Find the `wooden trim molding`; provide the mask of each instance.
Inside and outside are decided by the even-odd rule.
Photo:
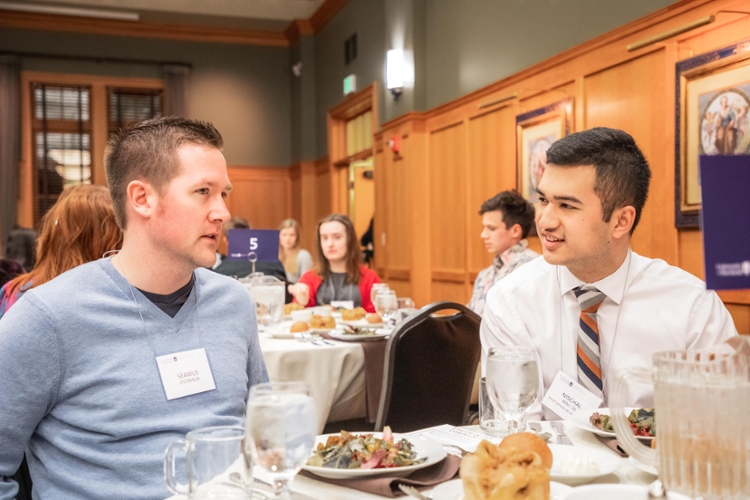
[[[3,11],[0,21],[0,28],[9,28],[107,35],[203,42],[272,46],[290,46],[289,40],[284,32],[187,25],[167,24],[138,21],[126,21],[69,16],[8,11]]]
[[[726,303],[737,304],[750,305],[750,290],[733,290],[729,291],[719,291],[718,294],[722,301]]]
[[[406,281],[410,281],[411,274],[409,269],[387,268],[385,271],[385,280],[392,279]]]
[[[465,283],[467,279],[467,274],[465,271],[451,270],[433,270],[431,273],[431,277],[433,281],[447,282],[456,283]]]
[[[305,20],[297,19],[289,24],[284,33],[291,45],[297,43],[302,35],[313,35],[315,31],[312,24],[309,20]]]

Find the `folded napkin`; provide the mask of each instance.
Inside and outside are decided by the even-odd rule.
[[[445,459],[431,466],[416,471],[407,477],[380,476],[372,478],[338,479],[323,478],[306,471],[299,472],[300,474],[313,479],[335,485],[342,486],[373,494],[392,498],[405,495],[398,488],[398,484],[404,484],[413,486],[419,489],[431,487],[454,478],[458,474],[461,458],[450,454]]]

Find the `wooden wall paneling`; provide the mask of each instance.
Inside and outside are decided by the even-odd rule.
[[[473,274],[490,265],[493,255],[489,254],[480,236],[482,229],[482,218],[478,213],[483,202],[503,190],[516,188],[515,149],[515,103],[504,106],[474,117],[468,120],[467,159],[467,177],[468,195],[466,212],[469,218],[467,225],[468,268]]]
[[[432,287],[432,302],[441,301],[450,301],[465,304],[468,302],[467,293],[468,285],[464,283],[458,283],[445,281],[433,280]]]
[[[255,229],[276,229],[281,221],[292,216],[291,187],[291,181],[289,168],[283,167],[253,167],[230,166],[227,172],[234,188],[227,199],[228,208],[232,216],[240,216],[246,218]]]
[[[292,217],[296,219],[301,225],[301,247],[311,252],[315,259],[317,241],[315,235],[315,229],[317,224],[316,213],[315,166],[314,162],[308,161],[303,161],[293,166],[290,170],[290,174],[292,185]]]
[[[375,184],[375,210],[373,235],[374,253],[374,262],[373,267],[382,279],[385,274],[385,269],[387,260],[386,251],[386,247],[383,237],[387,230],[387,205],[386,200],[387,186],[386,175],[387,177],[386,156],[389,150],[384,144],[382,131],[374,134],[373,147],[374,154],[373,159],[376,173],[374,178]]]
[[[431,175],[429,185],[430,195],[431,265],[433,276],[433,289],[432,300],[450,300],[465,301],[469,283],[460,284],[460,293],[454,285],[437,287],[437,281],[444,281],[439,276],[436,280],[435,272],[466,272],[466,242],[465,209],[466,204],[465,183],[465,138],[464,133],[465,127],[464,122],[432,133],[430,140]],[[450,297],[441,295],[440,290],[450,291]]]
[[[386,151],[386,193],[387,213],[386,217],[388,230],[386,243],[388,259],[387,270],[389,275],[391,270],[401,270],[408,271],[412,261],[411,249],[412,245],[411,234],[412,225],[411,214],[411,162],[413,158],[410,146],[410,136],[400,128],[398,135],[401,140],[401,151],[399,155]]]
[[[324,157],[315,161],[315,219],[316,223],[324,217],[332,213],[333,204],[332,203],[332,178],[328,158]]]
[[[665,78],[667,61],[664,49],[634,59],[586,77],[586,125],[591,128],[601,126],[621,129],[632,135],[648,160],[652,171],[652,177],[649,197],[633,239],[632,246],[635,251],[650,257],[661,258],[672,264],[676,264],[678,260],[677,235],[673,214],[674,199],[673,122],[673,99],[669,101],[670,92]]]
[[[750,306],[738,304],[730,304],[726,304],[727,308],[732,316],[738,333],[746,335],[750,334]]]
[[[540,91],[530,88],[525,88],[519,100],[519,108],[517,113],[520,114],[547,106],[554,103],[576,96],[576,81],[568,81],[561,85],[558,85],[548,90]],[[574,98],[574,108],[576,103]],[[575,118],[575,109],[574,114],[573,118]]]
[[[431,257],[431,222],[434,216],[430,208],[430,191],[427,187],[430,181],[430,159],[428,143],[429,136],[426,130],[424,114],[413,114],[408,132],[410,137],[403,140],[406,144],[407,163],[409,171],[408,193],[410,201],[410,220],[409,243],[411,252],[409,269],[410,273],[411,298],[415,301],[416,307],[421,307],[432,302]]]
[[[397,297],[409,297],[413,299],[412,289],[410,281],[390,278],[386,281],[391,289],[396,292]]]

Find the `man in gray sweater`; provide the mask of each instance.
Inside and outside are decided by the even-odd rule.
[[[258,340],[254,304],[240,283],[202,268],[212,266],[223,223],[229,216],[224,200],[231,187],[222,153],[222,137],[211,124],[174,118],[145,121],[112,139],[106,157],[107,175],[117,220],[125,235],[120,253],[78,267],[28,292],[0,321],[0,500],[14,499],[18,486],[10,480],[26,453],[36,499],[158,499],[170,496],[163,482],[163,455],[167,445],[194,429],[207,426],[243,424],[249,387],[268,379]]]

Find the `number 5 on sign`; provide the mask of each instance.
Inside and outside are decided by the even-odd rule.
[[[279,230],[231,229],[227,232],[228,244],[228,260],[237,261],[277,261],[279,248]]]

